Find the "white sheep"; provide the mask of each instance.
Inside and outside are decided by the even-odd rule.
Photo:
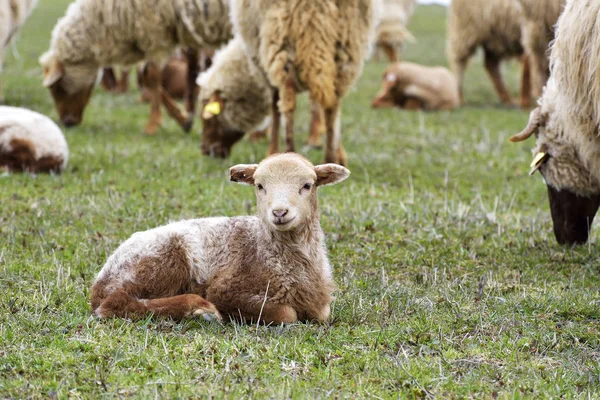
[[[554,27],[564,7],[566,0],[546,0],[542,2],[538,0],[518,0],[522,16],[522,42],[530,63],[531,69],[531,82],[532,95],[536,97],[541,96],[543,88],[549,76],[549,44],[554,38]]]
[[[334,285],[319,220],[317,187],[338,183],[350,175],[346,168],[333,164],[313,166],[308,160],[294,153],[271,156],[257,165],[238,165],[230,168],[230,179],[235,182],[255,186],[259,216],[206,218],[182,221],[135,234],[121,245],[108,259],[92,287],[91,304],[93,313],[100,317],[139,317],[149,313],[178,319],[199,316],[209,319],[222,317],[269,323],[289,323],[301,320],[326,321],[329,317]]]
[[[68,146],[61,130],[54,122],[44,115],[26,109],[6,106],[0,106],[0,169],[5,169],[11,172],[19,172],[23,171],[32,173],[47,172],[60,172],[64,170],[68,161]]]
[[[259,66],[276,92],[275,101],[279,97],[278,107],[273,107],[273,119],[270,152],[277,153],[279,146],[279,112],[285,116],[286,140],[287,151],[294,151],[294,116],[297,92],[308,90],[313,101],[323,110],[327,137],[325,151],[325,161],[346,164],[347,158],[342,145],[340,124],[341,101],[361,73],[363,64],[370,51],[382,6],[380,0],[349,0],[345,1],[329,0],[284,0],[280,1],[266,0],[232,0],[230,4],[232,21],[236,32],[244,42],[247,53],[255,64]]]
[[[555,42],[551,51],[550,64],[551,74],[538,107],[531,113],[529,123],[523,132],[511,138],[513,142],[522,141],[535,134],[537,138],[532,173],[539,169],[547,186],[551,212],[557,241],[562,244],[579,244],[588,241],[590,228],[600,203],[600,69],[600,2],[588,0],[569,0],[558,22]]]
[[[408,23],[414,12],[416,4],[416,0],[383,0],[383,12],[377,28],[376,37],[376,45],[377,49],[381,49],[387,56],[390,62],[397,62],[399,52],[406,41],[414,40],[413,36],[407,28]]]
[[[5,53],[13,38],[25,22],[37,4],[38,0],[4,0],[0,2],[0,103],[4,102],[1,74],[2,76],[3,65]]]
[[[129,1],[113,0],[77,0],[69,6],[65,16],[59,20],[53,31],[50,48],[40,59],[44,72],[44,85],[50,89],[62,121],[68,126],[76,125],[81,122],[84,109],[88,102],[100,68],[115,65],[132,65],[143,60],[149,61],[144,73],[144,86],[152,91],[151,117],[144,131],[149,134],[154,134],[160,125],[160,101],[186,131],[192,127],[194,103],[187,105],[191,115],[180,109],[174,101],[160,86],[162,66],[178,46],[194,49],[219,47],[231,38],[231,27],[227,0],[133,0]],[[193,75],[192,84],[197,76]]]
[[[484,49],[485,67],[502,102],[506,104],[512,104],[512,99],[504,83],[500,70],[500,63],[504,60],[516,57],[522,57],[524,52],[521,42],[521,17],[518,6],[515,0],[453,0],[449,8],[448,23],[447,46],[449,63],[456,76],[462,103],[464,99],[463,92],[464,75],[469,60],[480,46]],[[520,102],[522,107],[527,107],[531,104],[529,66],[525,57],[523,68],[523,76]]]

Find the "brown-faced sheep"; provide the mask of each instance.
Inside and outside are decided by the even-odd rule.
[[[519,5],[522,13],[522,42],[529,60],[531,68],[531,81],[532,95],[536,97],[540,97],[544,86],[549,76],[549,44],[554,38],[554,27],[564,7],[566,0],[518,0]]]
[[[242,41],[236,37],[228,43],[226,47],[216,53],[211,66],[207,71],[199,75],[197,83],[200,88],[200,103],[203,110],[201,114],[203,124],[202,141],[202,150],[204,154],[219,157],[228,157],[231,151],[232,146],[246,134],[265,130],[271,122],[272,91],[262,72],[248,59]],[[308,142],[309,146],[316,147],[320,146],[321,126],[321,113],[313,101],[310,135]]]
[[[59,20],[53,32],[49,51],[40,58],[44,71],[44,86],[49,87],[61,119],[68,126],[76,125],[81,122],[84,109],[89,100],[100,67],[115,65],[131,65],[144,60],[148,61],[143,75],[145,86],[152,91],[151,116],[144,132],[154,134],[160,125],[160,101],[185,130],[189,130],[193,121],[193,116],[180,109],[174,101],[160,86],[161,77],[160,68],[179,45],[191,49],[212,48],[227,42],[232,37],[227,0],[134,0],[128,1],[78,0],[69,6],[65,16]],[[190,87],[188,110],[193,111],[196,97]],[[198,71],[190,69],[188,81],[192,86]]]
[[[68,147],[62,132],[56,124],[46,116],[26,109],[4,106],[0,106],[0,169],[12,172],[28,172],[32,173],[51,172],[59,173],[63,171],[68,161]]]
[[[334,285],[319,220],[317,187],[340,182],[349,176],[349,170],[334,164],[313,166],[308,160],[296,154],[288,153],[267,158],[258,165],[238,165],[230,168],[230,179],[235,182],[255,186],[259,216],[207,218],[181,221],[133,235],[110,256],[92,287],[91,304],[94,314],[100,317],[137,317],[152,313],[177,319],[199,316],[209,319],[222,317],[269,323],[289,323],[301,320],[326,321],[329,317]]]
[[[573,0],[567,2],[564,12],[558,20],[556,39],[551,52],[550,63],[551,74],[540,102],[540,106],[532,112],[527,126],[523,132],[510,139],[514,142],[525,140],[533,134],[537,137],[532,173],[539,169],[547,186],[551,212],[557,241],[562,244],[579,244],[588,241],[590,228],[600,203],[600,68],[600,2],[593,0]]]
[[[453,0],[449,8],[447,44],[449,62],[456,77],[462,102],[464,100],[463,91],[464,74],[469,60],[480,46],[484,49],[485,67],[502,102],[506,104],[512,104],[512,99],[504,83],[500,70],[500,64],[504,60],[516,57],[523,57],[524,52],[521,42],[521,18],[518,6],[515,0]],[[527,107],[531,104],[529,66],[527,58],[523,58],[523,75],[521,93],[521,107]]]
[[[286,144],[287,151],[294,151],[294,116],[297,92],[308,90],[312,99],[324,112],[326,134],[325,161],[346,164],[347,158],[342,145],[340,120],[342,99],[361,73],[363,64],[369,53],[381,11],[381,0],[286,0],[282,1],[266,0],[232,0],[230,4],[232,21],[236,31],[244,41],[246,50],[251,59],[265,74],[269,83],[275,90],[273,98],[273,119],[270,152],[275,154],[279,148],[279,126],[280,112],[285,116]]]
[[[4,56],[7,49],[13,38],[29,16],[37,4],[38,0],[4,0],[0,2],[0,104],[4,101],[1,75],[3,68]]]
[[[455,78],[449,70],[443,67],[429,67],[407,62],[400,62],[387,67],[382,80],[382,88],[372,103],[373,108],[399,107],[405,109],[412,109],[432,111],[437,110],[450,110],[460,106],[460,100]]]
[[[390,62],[397,62],[402,47],[407,40],[412,40],[413,37],[407,28],[408,23],[414,12],[416,4],[416,0],[383,0],[383,12],[377,28],[376,38],[376,48],[382,50],[386,55]]]

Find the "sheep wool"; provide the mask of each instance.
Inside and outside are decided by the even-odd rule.
[[[61,130],[54,122],[44,115],[26,109],[4,106],[0,106],[0,167],[16,172],[24,171],[29,172],[61,172],[65,168],[68,161],[68,146]]]

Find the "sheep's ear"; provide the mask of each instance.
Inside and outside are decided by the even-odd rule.
[[[257,164],[240,164],[230,168],[229,172],[230,174],[230,179],[232,182],[236,182],[241,184],[254,185],[254,174],[258,166]]]
[[[43,87],[50,87],[60,79],[64,74],[64,66],[52,53],[48,52],[40,57],[40,64],[42,65],[44,77],[43,82]]]
[[[315,171],[317,175],[316,185],[319,186],[329,185],[338,183],[348,178],[351,172],[346,168],[337,164],[324,164],[315,166]]]
[[[541,121],[541,109],[539,106],[530,113],[529,121],[525,129],[521,132],[516,135],[512,136],[509,140],[512,142],[519,142],[527,140],[531,136],[536,133],[540,125]]]

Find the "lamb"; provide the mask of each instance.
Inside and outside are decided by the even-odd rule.
[[[582,244],[588,241],[590,228],[600,204],[600,72],[598,68],[600,61],[600,2],[589,0],[571,0],[566,3],[565,9],[558,21],[555,41],[550,56],[551,74],[538,107],[531,113],[528,125],[522,132],[510,139],[514,142],[524,141],[535,133],[537,140],[531,174],[537,170],[541,172],[547,187],[555,237],[560,244]]]
[[[408,40],[412,40],[413,37],[407,28],[408,23],[414,12],[416,4],[416,0],[383,0],[383,13],[377,29],[376,38],[377,36],[376,45],[377,49],[381,49],[387,56],[390,62],[398,62],[398,54],[404,43]]]
[[[546,0],[541,5],[539,0],[518,0],[522,15],[522,40],[523,46],[530,62],[532,81],[531,85],[532,95],[536,97],[540,97],[544,86],[549,76],[549,44],[554,38],[554,27],[564,7],[566,0]]]
[[[68,147],[62,132],[56,124],[46,116],[26,109],[6,106],[0,106],[0,168],[12,172],[25,172],[36,173],[49,172],[58,173],[63,171],[68,161]]]
[[[12,39],[25,22],[37,4],[38,0],[5,0],[0,3],[0,77],[2,73],[4,57],[6,50],[11,42]],[[0,79],[0,103],[4,103],[2,80]]]
[[[202,150],[204,154],[226,158],[230,155],[232,146],[248,132],[252,133],[265,130],[271,122],[270,118],[272,99],[272,94],[270,86],[262,73],[247,57],[242,40],[238,36],[230,41],[226,47],[215,54],[211,68],[199,75],[196,83],[201,88],[199,101],[203,109],[201,115],[203,123],[202,144]],[[320,111],[313,103],[312,112],[311,132],[308,142],[309,146],[316,147],[320,146],[321,126],[320,122],[321,118]]]
[[[88,103],[99,69],[104,66],[121,65],[128,66],[144,60],[148,61],[144,74],[145,86],[152,91],[151,112],[150,119],[144,130],[148,134],[155,134],[160,124],[160,106],[161,100],[169,112],[186,131],[191,129],[196,98],[191,94],[188,103],[189,114],[179,108],[172,98],[160,88],[160,70],[164,62],[179,45],[194,50],[196,58],[198,49],[216,47],[228,41],[232,34],[227,0],[133,0],[129,1],[77,0],[69,6],[65,16],[56,25],[53,32],[49,51],[39,58],[44,70],[44,86],[49,87],[61,119],[67,127],[81,123],[84,109]],[[198,71],[190,67],[188,81],[193,85]]]
[[[325,0],[316,2],[311,0],[232,0],[230,4],[232,21],[236,32],[243,40],[248,55],[266,76],[270,85],[274,90],[270,153],[277,153],[279,146],[279,127],[280,113],[285,116],[286,144],[287,151],[294,151],[294,116],[296,93],[307,89],[311,97],[324,112],[326,134],[325,161],[346,165],[347,157],[342,145],[340,120],[342,99],[361,73],[363,64],[370,51],[382,5],[380,0]]]
[[[458,90],[454,76],[448,69],[441,67],[429,67],[407,62],[401,62],[389,66],[385,71],[382,82],[382,88],[372,103],[373,108],[396,107],[431,111],[436,110],[451,110],[460,106],[460,100]]]
[[[483,47],[485,59],[485,67],[503,104],[512,104],[512,99],[503,81],[500,70],[500,64],[503,60],[523,56],[524,52],[521,42],[521,29],[519,8],[514,0],[453,0],[449,9],[447,51],[450,65],[456,76],[462,103],[464,101],[463,88],[464,75],[468,61],[479,47]],[[529,64],[527,58],[523,58],[523,74],[520,103],[522,107],[527,108],[531,104]]]
[[[342,166],[331,164],[314,166],[306,159],[292,152],[269,157],[257,165],[238,165],[230,168],[230,180],[255,187],[259,215],[233,218],[222,217],[185,220],[136,234],[122,244],[108,259],[92,287],[91,306],[94,314],[101,318],[116,317],[140,317],[150,313],[175,319],[191,318],[201,316],[206,319],[237,319],[267,323],[290,323],[300,320],[326,321],[329,317],[334,285],[319,221],[317,187],[341,182],[349,176],[349,171]]]

